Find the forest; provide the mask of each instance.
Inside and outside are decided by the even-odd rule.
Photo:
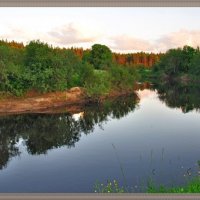
[[[97,97],[116,90],[126,90],[133,88],[134,82],[139,81],[143,81],[160,82],[160,80],[170,81],[187,82],[193,81],[198,82],[198,78],[200,74],[200,52],[199,48],[195,48],[188,46],[184,46],[183,48],[171,49],[164,54],[158,54],[139,52],[141,53],[121,54],[112,52],[107,46],[99,44],[94,44],[90,49],[84,50],[81,48],[58,48],[42,42],[38,40],[30,42],[26,45],[12,41],[11,42],[0,40],[0,88],[1,96],[8,94],[16,96],[22,96],[32,90],[42,93],[58,91],[62,91],[74,87],[82,87],[86,89],[88,95]]]
[[[196,83],[199,79],[200,71],[200,51],[199,47],[195,48],[188,46],[184,46],[183,48],[171,49],[170,49],[162,56],[161,56],[159,61],[153,65],[153,69],[152,73],[159,78],[161,78],[167,80],[176,81],[174,80],[182,81],[186,80],[191,81],[195,81]]]
[[[93,45],[91,51],[84,51],[82,57],[80,57],[76,49],[55,48],[45,43],[38,41],[31,41],[28,45],[24,46],[23,44],[14,42],[0,41],[0,91],[8,93],[17,96],[21,96],[32,89],[42,93],[54,91],[62,91],[77,86],[86,88],[89,95],[94,95],[96,96],[107,93],[111,90],[117,88],[119,89],[132,87],[132,85],[136,78],[136,72],[134,68],[130,66],[124,68],[113,59],[113,54],[107,46],[98,44]]]

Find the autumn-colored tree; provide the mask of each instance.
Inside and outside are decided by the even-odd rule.
[[[162,54],[161,53],[157,54],[151,53],[140,52],[138,53],[131,53],[125,54],[117,53],[113,53],[113,61],[117,63],[117,64],[124,65],[133,66],[140,65],[144,65],[146,67],[152,67],[160,58]]]

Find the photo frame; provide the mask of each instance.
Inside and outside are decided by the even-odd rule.
[[[0,0],[0,7],[200,7],[200,1],[198,0],[189,1],[179,0],[174,1],[166,0],[152,0],[154,1],[146,0],[139,1],[133,0],[124,0],[126,1],[114,0],[105,1],[97,0],[89,0],[91,1],[83,0],[57,0],[59,1],[47,0],[39,1],[35,0],[31,1],[19,0],[3,0],[5,1]],[[48,194],[20,193],[4,193],[0,195],[0,199],[41,199],[84,199],[142,199],[189,199],[199,199],[200,195],[198,194],[183,194],[173,195],[169,194],[165,195],[157,194],[117,194],[100,194],[74,193],[64,194],[60,193],[56,194],[46,193]]]

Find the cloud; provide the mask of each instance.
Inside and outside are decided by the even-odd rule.
[[[6,39],[10,41],[15,40],[13,41],[22,42],[25,44],[26,44],[32,40],[36,40],[38,39],[42,41],[47,42],[51,44],[51,39],[46,33],[40,32],[35,31],[27,28],[17,26],[13,25],[15,26],[9,26],[7,30],[0,34],[0,39]]]
[[[151,48],[151,43],[146,40],[125,35],[118,35],[120,36],[111,37],[112,43],[113,41],[113,46],[111,48],[115,50],[136,51],[149,51]]]
[[[66,45],[80,43],[84,43],[95,42],[98,38],[99,36],[93,32],[88,30],[89,31],[85,31],[83,28],[72,23],[69,24],[55,29],[47,33],[56,43],[63,45]]]
[[[159,37],[158,39],[150,41],[126,35],[122,35],[116,36],[111,38],[113,45],[110,47],[114,50],[125,51],[137,51],[158,52],[166,52],[168,49],[173,48],[183,47],[184,45],[188,45],[194,47],[200,46],[200,30],[180,30],[180,31],[169,33]]]
[[[41,30],[41,29],[36,30],[35,28],[27,28],[27,26],[18,26],[14,25],[5,27],[2,30],[1,28],[0,39],[16,40],[17,41],[26,43],[32,40],[40,39],[41,41],[46,42],[55,46],[68,47],[74,46],[78,46],[86,48],[90,48],[94,43],[102,43],[110,47],[113,51],[120,52],[135,52],[139,51],[154,52],[165,52],[171,48],[183,47],[185,45],[189,45],[195,47],[200,46],[200,30],[189,30],[183,29],[175,32],[167,33],[153,40],[149,40],[135,37],[131,35],[122,34],[110,36],[106,35],[106,30],[100,30],[101,27],[89,25],[88,26],[84,26],[78,23],[70,23],[56,27],[51,27],[47,30],[45,29]]]
[[[29,29],[25,26],[20,27],[16,27],[15,25],[8,27],[7,30],[2,33],[0,33],[0,38],[3,39],[14,40],[26,43],[32,40],[36,40],[38,39],[44,42],[57,46],[68,46],[76,44],[81,45],[87,44],[89,43],[93,43],[99,39],[100,35],[100,31],[96,30],[92,27],[84,27],[79,24],[69,23],[70,24],[60,26],[58,27],[51,27],[51,29],[47,30],[39,30]]]
[[[165,35],[161,37],[157,40],[155,42],[155,49],[157,49],[159,51],[165,51],[171,48],[183,47],[184,45],[188,45],[194,47],[200,46],[200,30],[181,30],[179,31],[170,33]]]
[[[8,31],[0,35],[0,39],[4,39],[13,40],[26,42],[24,41],[28,39],[29,38],[30,38],[29,34],[21,28],[19,27],[9,27],[9,29],[7,30]]]

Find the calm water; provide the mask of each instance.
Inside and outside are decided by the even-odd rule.
[[[184,184],[191,176],[195,176],[198,172],[199,168],[197,161],[200,160],[200,114],[198,110],[199,102],[199,91],[192,92],[193,98],[189,99],[187,95],[192,96],[186,91],[184,97],[180,96],[180,87],[177,91],[173,90],[164,91],[160,88],[159,93],[155,90],[146,89],[137,91],[138,97],[134,96],[128,97],[106,102],[103,106],[96,108],[91,107],[72,115],[64,113],[60,114],[35,114],[0,117],[0,192],[94,192],[93,186],[97,180],[101,182],[105,183],[107,179],[117,179],[122,185],[124,180],[120,167],[121,162],[127,183],[131,188],[129,189],[139,192],[144,191],[148,180],[153,179],[157,184],[172,185],[177,185]]]

